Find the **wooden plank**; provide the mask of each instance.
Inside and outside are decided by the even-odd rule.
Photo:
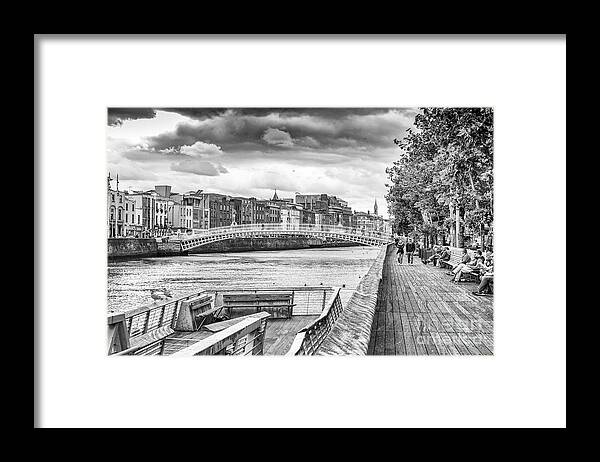
[[[251,316],[234,325],[214,334],[207,338],[199,341],[193,345],[175,353],[174,356],[193,356],[199,354],[214,354],[219,352],[228,345],[234,342],[238,339],[258,328],[263,318],[271,316],[266,313],[260,313],[255,316]]]
[[[452,284],[446,269],[416,263],[399,265],[395,260],[395,255],[389,254],[384,265],[381,300],[377,307],[373,325],[369,353],[374,353],[378,346],[390,355],[391,334],[390,327],[393,327],[394,345],[394,354],[490,354],[493,350],[493,301],[488,298],[479,300],[470,293],[475,283]],[[453,261],[460,262],[460,249],[454,252]],[[379,315],[381,311],[389,315],[384,318]],[[463,341],[458,334],[466,334]]]
[[[384,355],[395,355],[395,342],[394,321],[392,313],[386,311],[385,316],[385,340]]]
[[[306,327],[315,320],[318,319],[318,316],[295,316],[290,319],[269,319],[268,327],[265,336],[265,347],[263,351],[264,355],[285,355],[289,350],[298,332]]]
[[[437,349],[433,345],[429,334],[426,330],[421,318],[417,315],[408,315],[408,318],[417,352],[417,354],[425,355],[438,354]]]
[[[404,336],[405,334],[402,325],[401,317],[399,312],[393,312],[392,314],[394,322],[395,336],[395,355],[403,355],[407,354]]]
[[[373,322],[371,328],[371,334],[368,348],[367,353],[367,355],[374,355],[375,346],[377,329],[377,323],[378,319],[377,312],[377,307],[373,318]]]
[[[377,329],[375,335],[376,335],[375,339],[374,354],[377,355],[383,355],[385,352],[385,312],[381,312],[376,313],[377,321]]]

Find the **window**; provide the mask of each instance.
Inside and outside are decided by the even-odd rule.
[[[114,194],[111,194],[111,201],[114,202],[115,202],[115,198]]]

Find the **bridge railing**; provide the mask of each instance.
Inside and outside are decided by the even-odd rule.
[[[264,338],[267,325],[267,319],[270,315],[269,313],[261,312],[256,314],[245,317],[235,324],[214,334],[207,338],[199,341],[194,344],[175,353],[171,356],[184,357],[188,357],[202,355],[263,355],[263,350]]]
[[[109,349],[108,353],[112,354],[129,348],[132,340],[143,335],[163,327],[167,327],[174,328],[177,318],[180,302],[195,297],[205,292],[201,291],[183,297],[157,304],[148,305],[122,313],[112,313],[107,316]]]
[[[204,229],[194,229],[191,234],[181,234],[179,239],[184,241],[207,235],[212,235],[247,232],[267,232],[271,231],[276,232],[286,231],[293,232],[321,232],[329,234],[351,234],[364,237],[391,240],[391,234],[377,231],[369,231],[357,228],[331,225],[294,224],[284,223],[266,223],[262,224],[252,224],[236,225]]]
[[[343,310],[343,306],[340,296],[340,288],[336,288],[332,295],[326,308],[322,313],[320,317],[303,329],[298,332],[286,356],[307,355],[313,355],[330,331]]]

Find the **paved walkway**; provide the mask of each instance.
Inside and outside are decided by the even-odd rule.
[[[452,283],[446,269],[424,265],[418,257],[414,257],[414,265],[406,264],[406,255],[402,265],[397,263],[394,246],[390,246],[384,263],[382,283],[375,313],[368,350],[368,354],[377,355],[488,355],[493,354],[493,296],[483,297],[475,296],[470,292],[476,289],[476,283]]]

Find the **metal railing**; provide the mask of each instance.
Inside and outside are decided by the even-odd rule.
[[[393,241],[391,234],[348,227],[327,225],[292,224],[282,223],[269,223],[265,224],[236,225],[198,230],[194,230],[191,234],[183,234],[172,239],[180,242],[182,251],[189,250],[195,247],[222,240],[240,237],[275,237],[283,235],[295,235],[310,236],[318,238],[331,239],[349,241],[369,245],[382,245]]]
[[[175,329],[181,302],[205,294],[214,294],[215,298],[219,295],[234,293],[252,293],[292,291],[292,316],[321,314],[325,308],[328,295],[332,293],[333,288],[328,286],[293,286],[291,287],[242,288],[234,288],[198,291],[180,298],[138,308],[122,313],[112,313],[107,316],[107,324],[109,328],[109,355],[116,354],[120,355],[129,354],[143,355],[148,354],[159,354],[162,350],[162,342],[158,339],[154,342],[143,345],[131,346],[131,341],[153,332],[161,334],[160,328],[167,328]],[[123,326],[122,332],[115,328],[119,325]],[[121,334],[121,339],[114,338]]]
[[[331,330],[334,324],[344,309],[342,303],[340,296],[340,288],[336,288],[332,295],[326,308],[322,313],[320,317],[303,329],[298,332],[286,356],[307,355],[313,355]]]
[[[155,331],[160,328],[165,327],[174,328],[179,310],[180,301],[184,301],[204,293],[206,291],[200,291],[177,299],[165,301],[164,303],[149,305],[135,309],[122,313],[112,313],[107,316],[107,322],[109,329],[113,326],[119,323],[124,323],[125,329],[125,334],[127,338],[127,343],[132,340],[145,334]],[[110,338],[108,342],[113,342]]]
[[[300,224],[282,223],[263,223],[261,224],[252,224],[234,225],[204,229],[193,229],[191,235],[187,234],[181,234],[179,239],[188,239],[196,235],[200,235],[224,233],[234,231],[305,231],[348,234],[352,234],[370,237],[381,238],[393,240],[391,234],[377,231],[369,231],[358,228],[335,225]]]
[[[202,355],[263,355],[263,349],[264,337],[268,318],[270,314],[263,312],[240,318],[237,323],[202,340],[173,354],[172,356],[182,357],[186,357]]]

